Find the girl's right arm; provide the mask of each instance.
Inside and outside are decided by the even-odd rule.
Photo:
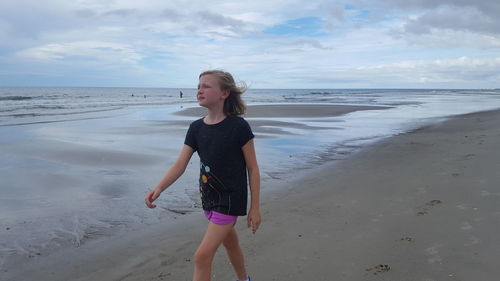
[[[146,196],[145,201],[146,205],[150,208],[154,208],[157,206],[151,203],[159,197],[161,193],[165,190],[179,178],[184,172],[188,164],[190,159],[194,152],[193,148],[187,145],[184,145],[181,151],[179,156],[173,165],[172,165],[163,178],[154,189],[149,192]]]

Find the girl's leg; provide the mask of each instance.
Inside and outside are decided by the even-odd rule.
[[[205,235],[194,256],[195,266],[193,281],[211,281],[211,272],[212,262],[215,255],[217,249],[231,231],[234,226],[233,224],[223,225],[219,225],[209,222]]]
[[[234,227],[233,227],[224,240],[223,244],[226,249],[229,258],[232,265],[237,276],[238,280],[247,280],[248,276],[245,267],[244,262],[244,258],[243,253],[239,244],[237,233]]]

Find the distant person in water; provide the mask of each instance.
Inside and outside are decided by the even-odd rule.
[[[179,94],[180,98],[183,98],[183,92],[181,90]]]
[[[261,217],[259,208],[260,186],[260,174],[253,141],[254,136],[248,123],[241,116],[246,109],[240,95],[247,89],[237,87],[231,73],[216,70],[203,72],[199,77],[197,96],[198,104],[208,109],[208,114],[190,124],[182,149],[178,158],[155,188],[146,195],[145,202],[149,208],[155,208],[154,201],[183,174],[194,152],[197,151],[200,158],[200,165],[199,188],[204,214],[208,221],[208,226],[205,234],[194,256],[195,265],[193,281],[210,281],[212,274],[212,263],[217,250],[221,244],[225,247],[238,280],[250,280],[245,267],[243,254],[235,227],[238,216],[247,216],[247,199],[248,195],[247,176],[249,180],[251,199],[247,219],[247,225],[255,234],[261,222]]]

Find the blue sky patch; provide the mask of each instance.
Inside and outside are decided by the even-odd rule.
[[[283,36],[298,36],[317,37],[326,35],[326,33],[323,29],[324,22],[322,19],[315,17],[305,17],[291,20],[274,26],[265,30],[264,29],[264,33],[269,34]]]

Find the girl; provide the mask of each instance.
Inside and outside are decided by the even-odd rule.
[[[247,207],[247,173],[249,178],[251,197],[250,207],[247,218],[247,224],[255,235],[261,221],[259,206],[260,182],[260,173],[256,158],[253,140],[254,136],[248,123],[240,116],[246,110],[240,95],[247,89],[237,87],[231,74],[224,71],[214,70],[200,73],[197,95],[198,104],[208,109],[208,115],[191,123],[185,138],[185,143],[178,158],[157,186],[147,194],[145,199],[146,205],[150,208],[157,207],[153,203],[160,195],[166,189],[182,175],[193,153],[197,151],[200,158],[200,172],[199,187],[204,213],[208,221],[208,227],[200,245],[194,255],[195,267],[193,281],[210,281],[212,261],[219,246],[223,243],[238,280],[250,280],[245,268],[243,255],[235,228],[237,217],[246,215]]]

